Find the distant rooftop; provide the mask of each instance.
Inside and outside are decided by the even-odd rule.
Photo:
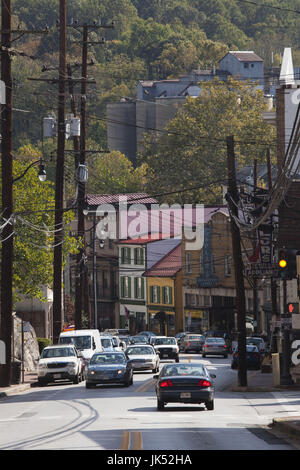
[[[263,59],[256,54],[255,55],[254,51],[229,51],[228,53],[235,56],[239,61],[246,62],[263,62]]]

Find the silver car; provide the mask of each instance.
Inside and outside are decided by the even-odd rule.
[[[151,345],[145,344],[146,345],[140,344],[135,345],[129,345],[125,351],[125,355],[130,359],[134,370],[151,370],[153,374],[159,371],[160,360],[159,356]]]
[[[228,346],[223,338],[219,338],[208,337],[205,341],[203,346],[202,355],[203,359],[207,355],[222,355],[225,359],[226,357],[227,359],[229,350]]]
[[[189,335],[185,335],[181,349],[186,353],[191,351],[198,352],[202,351],[204,342],[205,342],[205,338],[203,335],[195,334],[187,334]]]

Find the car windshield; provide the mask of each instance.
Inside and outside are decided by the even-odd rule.
[[[50,358],[61,357],[65,357],[76,356],[75,351],[73,348],[69,347],[63,347],[59,348],[54,348],[44,349],[41,355],[41,358]]]
[[[208,343],[217,343],[224,344],[224,339],[220,338],[207,338],[205,342]]]
[[[253,345],[246,345],[246,352],[259,352],[257,346]],[[238,348],[237,346],[234,350],[234,352],[238,352]]]
[[[194,364],[196,365],[188,364],[179,364],[175,365],[171,364],[166,366],[162,369],[161,374],[162,377],[167,376],[187,376],[185,375],[200,376],[207,375],[205,370],[201,364]]]
[[[148,341],[147,337],[143,336],[138,336],[140,337],[131,337],[130,340],[132,343],[148,343]]]
[[[258,346],[258,345],[262,344],[262,340],[258,338],[248,338],[246,341],[247,344],[252,345],[250,344],[254,345]]]
[[[142,346],[140,347],[132,347],[127,348],[126,353],[129,355],[153,355],[154,353],[152,347],[146,347]]]
[[[94,364],[92,365],[99,364],[124,364],[126,361],[124,354],[106,354],[100,353],[98,354],[94,354],[92,358],[91,359],[90,364]]]
[[[107,338],[101,338],[101,343],[104,348],[111,348],[112,346],[112,340]]]
[[[172,345],[176,344],[176,339],[174,338],[156,338],[154,342],[155,345]]]
[[[60,337],[59,342],[61,344],[74,344],[77,349],[90,349],[91,347],[91,336],[88,336],[84,335],[86,336],[68,336]]]

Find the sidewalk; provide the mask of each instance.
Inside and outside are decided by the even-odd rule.
[[[25,372],[24,375],[24,383],[16,384],[9,387],[0,387],[0,398],[1,398],[19,393],[25,391],[29,389],[37,384],[37,376],[36,372]]]
[[[245,393],[260,392],[276,392],[280,391],[281,393],[293,391],[300,391],[300,384],[294,384],[287,386],[279,385],[273,386],[273,377],[272,373],[263,373],[259,370],[257,371],[248,371],[247,376],[247,387],[241,387],[237,385],[231,385],[226,391]],[[270,428],[278,431],[292,438],[300,439],[300,416],[285,416],[287,417],[273,418]]]

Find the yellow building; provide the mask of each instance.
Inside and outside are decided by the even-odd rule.
[[[147,280],[147,310],[149,329],[157,333],[170,336],[174,336],[179,331],[183,331],[183,313],[182,290],[181,255],[181,243],[161,259],[153,266],[144,273]],[[166,319],[163,324],[160,324],[159,317]]]

